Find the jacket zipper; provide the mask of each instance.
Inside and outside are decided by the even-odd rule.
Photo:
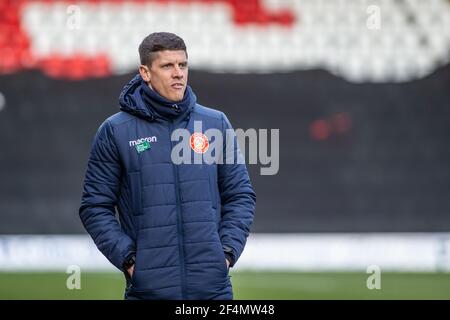
[[[184,236],[183,231],[181,211],[180,205],[181,206],[180,194],[179,185],[179,178],[178,167],[173,162],[172,164],[175,180],[176,204],[177,217],[178,239],[179,252],[181,275],[181,281],[182,299],[184,300],[186,299],[185,284],[185,264],[184,257],[183,238]],[[172,149],[174,148],[173,142],[171,139],[171,134],[173,130],[174,126],[174,121],[170,121],[170,129],[169,133],[170,137],[169,137]]]

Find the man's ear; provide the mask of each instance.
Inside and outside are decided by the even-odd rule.
[[[147,83],[150,81],[151,75],[150,77],[150,72],[148,67],[144,65],[140,65],[139,70],[139,72],[143,80]]]

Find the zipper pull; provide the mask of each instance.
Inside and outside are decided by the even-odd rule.
[[[178,114],[180,111],[180,109],[177,104],[173,104],[172,107],[172,109],[173,107]]]

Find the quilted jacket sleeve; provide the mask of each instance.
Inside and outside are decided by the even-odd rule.
[[[223,123],[224,135],[226,141],[224,144],[224,164],[218,165],[218,181],[222,207],[221,208],[221,214],[222,218],[219,231],[222,244],[225,253],[227,257],[231,257],[230,266],[233,266],[239,258],[245,246],[253,220],[256,203],[256,196],[250,181],[246,166],[242,158],[239,148],[236,136],[232,130],[232,126],[224,114],[223,116]],[[242,159],[239,163],[237,159]]]
[[[133,253],[135,249],[135,245],[132,239],[124,233],[118,221],[115,216],[115,207],[117,200],[120,186],[122,171],[116,147],[112,137],[113,133],[111,126],[106,120],[98,130],[93,142],[87,166],[81,203],[79,210],[80,217],[85,228],[92,238],[98,248],[109,261],[123,272],[123,264],[129,255]]]

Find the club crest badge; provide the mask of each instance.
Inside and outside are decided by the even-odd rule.
[[[190,140],[190,145],[194,152],[203,154],[204,153],[208,150],[209,146],[209,142],[207,136],[202,133],[198,132],[195,132],[191,135]]]

